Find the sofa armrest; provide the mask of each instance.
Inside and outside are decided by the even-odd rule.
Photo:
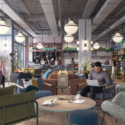
[[[86,83],[86,79],[69,79],[69,82],[68,83],[69,85],[67,85],[71,87],[71,93],[72,95],[76,95],[77,94],[77,86],[79,84],[81,85],[78,87],[79,90],[81,89],[86,85],[84,84],[83,83]],[[82,84],[81,83],[82,83]]]
[[[22,89],[23,89],[25,88],[19,85],[17,83],[16,86]]]
[[[115,86],[115,84],[111,85],[104,88],[107,89],[111,88]]]
[[[57,79],[42,79],[43,81],[43,86],[44,90],[47,90],[52,91],[52,86],[53,88],[53,95],[57,95],[57,87],[56,89],[57,85]],[[47,83],[47,84],[46,85],[46,83]]]

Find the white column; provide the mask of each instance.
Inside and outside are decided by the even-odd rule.
[[[79,38],[79,50],[78,59],[79,69],[79,73],[83,73],[83,69],[81,65],[82,63],[83,65],[83,63],[86,59],[91,60],[91,19],[79,19],[79,32],[78,30]],[[85,52],[85,46],[84,48],[85,40],[87,40],[87,49]],[[88,70],[90,67],[89,65],[89,67]]]

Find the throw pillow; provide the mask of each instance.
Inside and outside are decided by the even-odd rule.
[[[25,90],[25,92],[28,92],[34,90],[38,91],[40,90],[36,87],[32,85],[28,86]]]
[[[22,69],[18,69],[19,74],[20,73],[24,71]]]
[[[24,88],[26,88],[31,85],[32,85],[32,79],[27,81],[24,79],[22,79],[22,80],[24,84]]]
[[[43,79],[48,79],[49,75],[54,71],[46,71],[43,77]]]
[[[38,88],[39,89],[37,81],[37,79],[32,79],[32,85]]]

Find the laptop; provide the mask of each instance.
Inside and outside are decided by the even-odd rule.
[[[97,80],[86,80],[88,85],[91,86],[98,86],[99,88],[99,84]]]

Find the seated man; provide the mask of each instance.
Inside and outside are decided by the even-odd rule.
[[[103,71],[101,67],[101,63],[100,62],[96,62],[95,65],[95,69],[91,71],[88,79],[91,80],[98,80],[98,82],[100,86],[101,87],[93,86],[88,86],[88,85],[82,88],[80,92],[81,96],[86,96],[87,98],[87,93],[90,92],[90,98],[95,100],[96,93],[104,92],[103,91],[103,87],[109,86],[110,84],[110,80],[108,74],[104,71]]]

